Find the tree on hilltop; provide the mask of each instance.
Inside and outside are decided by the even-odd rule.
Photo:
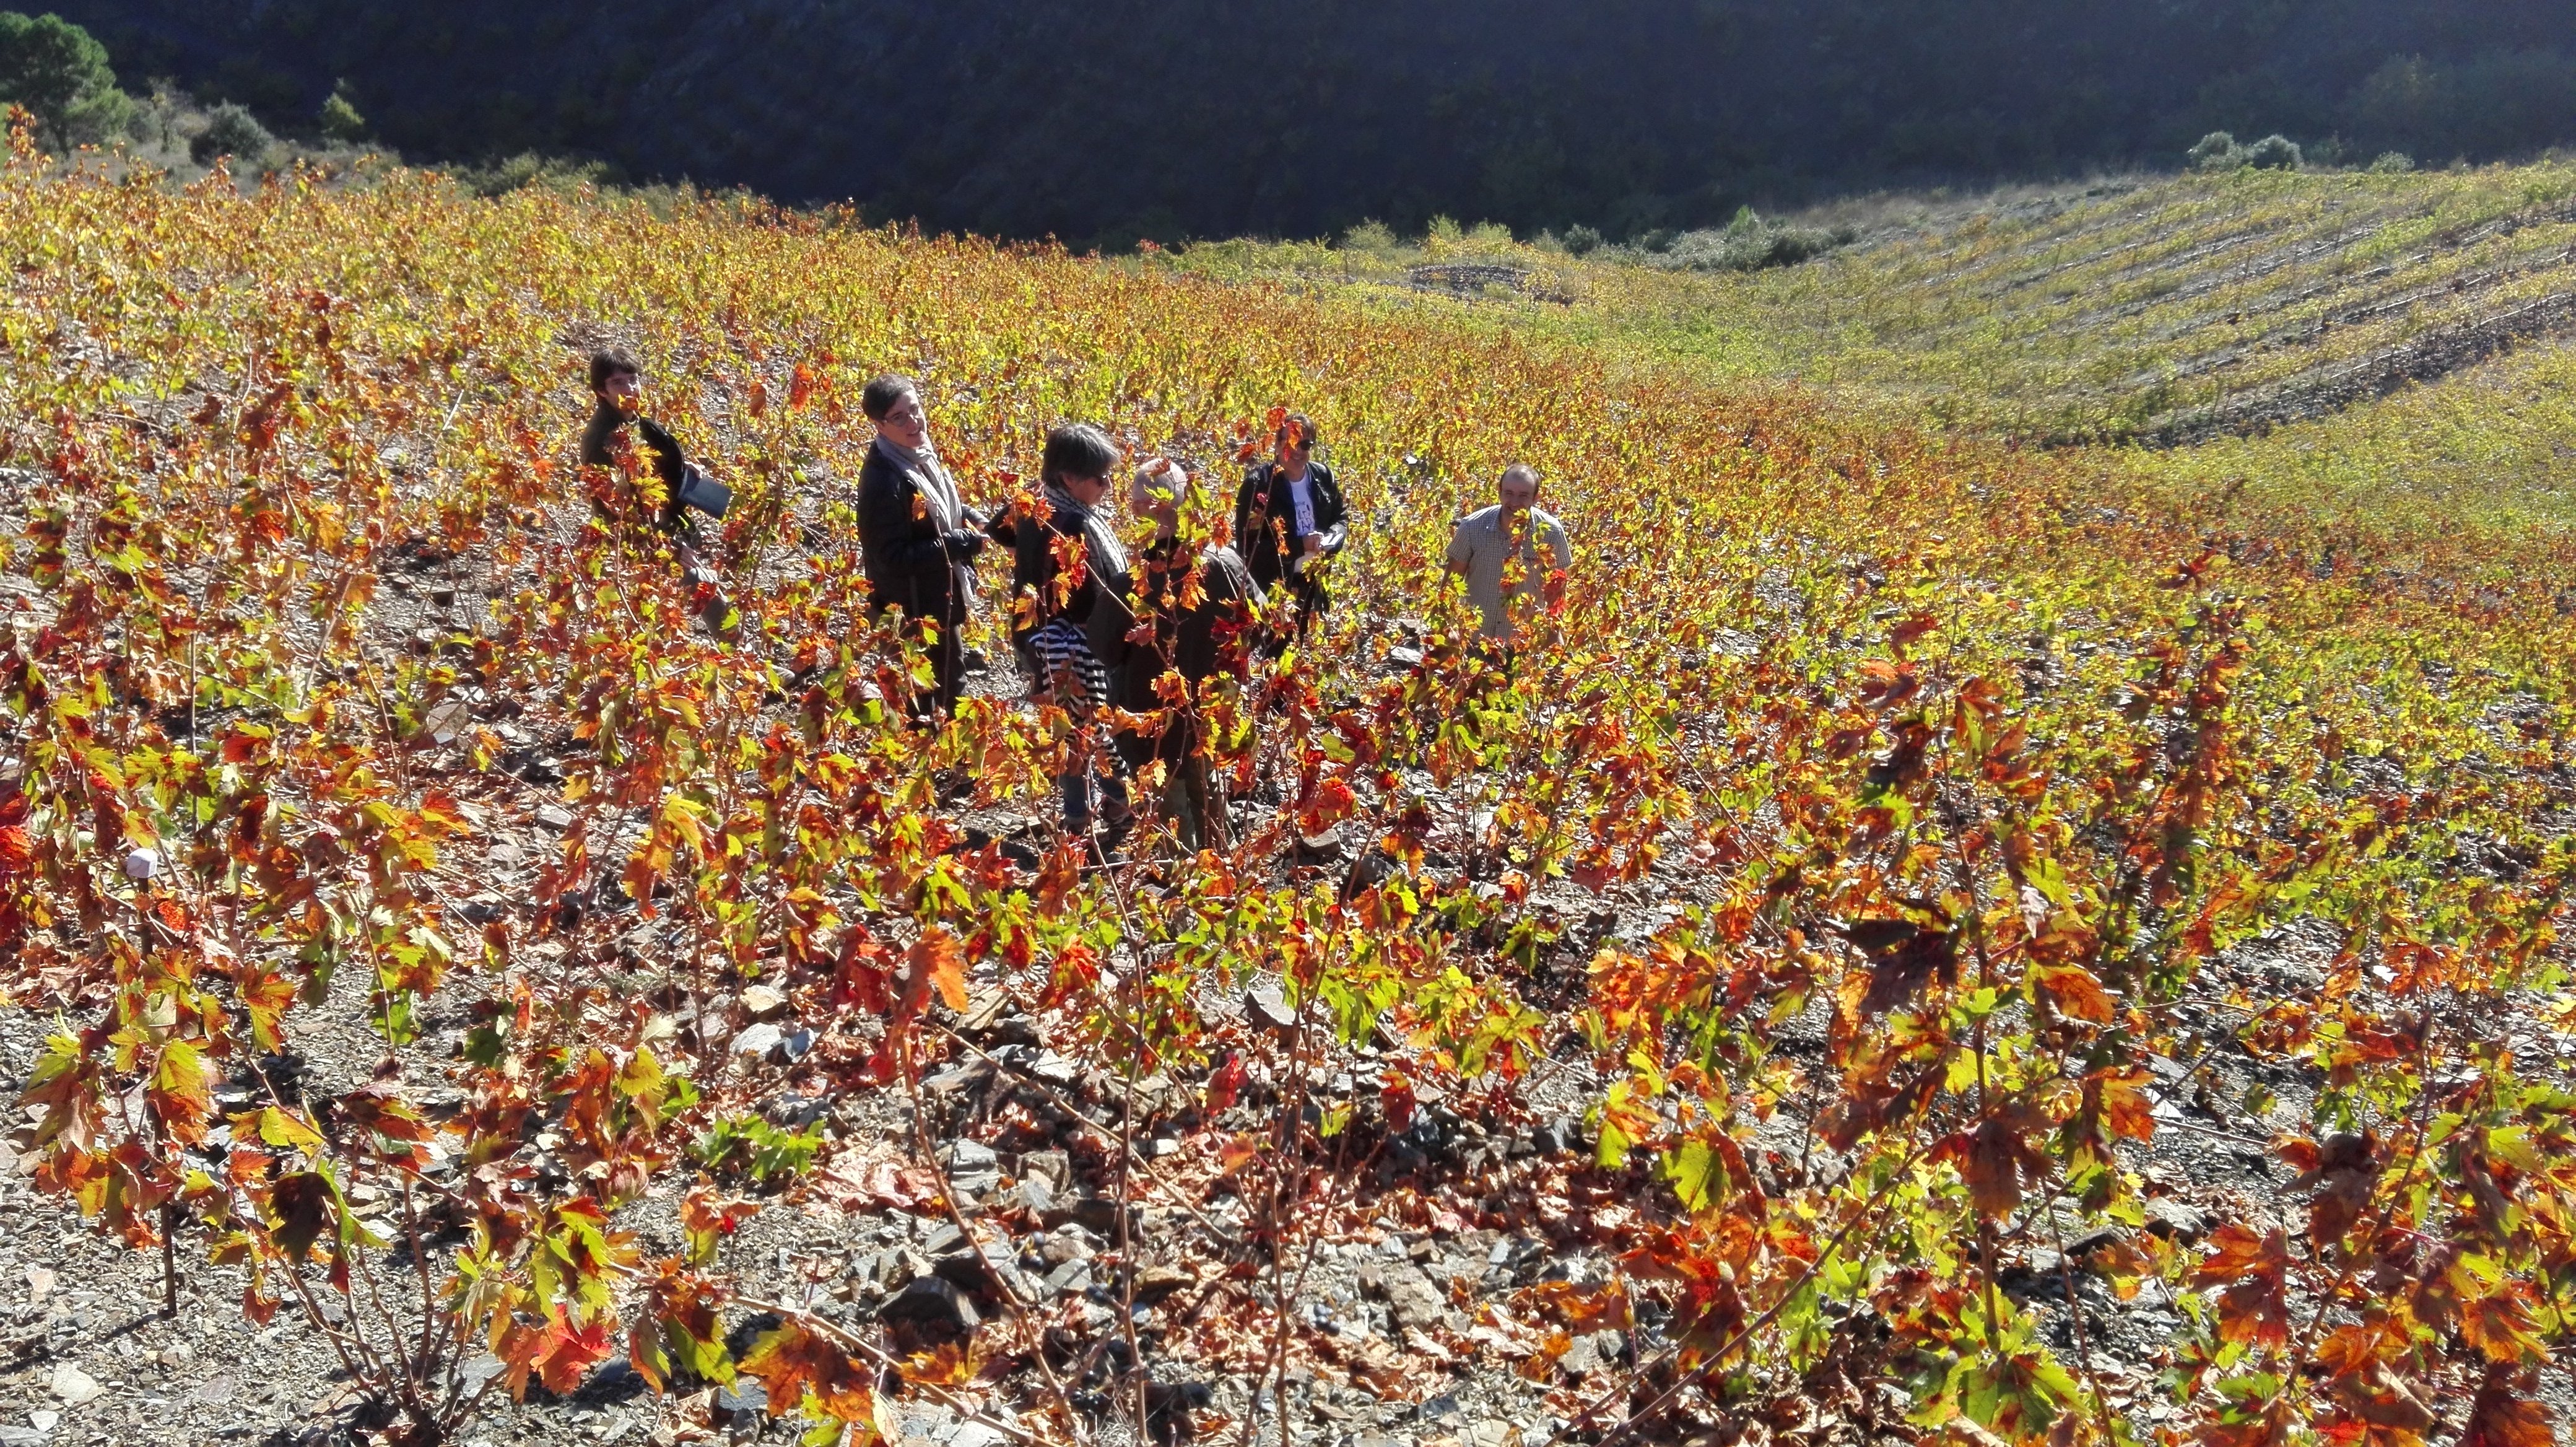
[[[0,11],[0,103],[17,104],[35,115],[50,141],[59,148],[101,139],[123,129],[133,114],[133,102],[118,87],[104,47],[83,28],[52,14],[35,17],[12,11]]]

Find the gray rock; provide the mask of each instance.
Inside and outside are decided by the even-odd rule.
[[[1104,1240],[1116,1240],[1120,1216],[1115,1202],[1094,1198],[1084,1198],[1068,1202],[1060,1201],[1054,1209],[1044,1214],[1043,1221],[1050,1231],[1069,1224],[1077,1225]],[[1131,1206],[1129,1225],[1137,1225],[1137,1219]]]
[[[976,1141],[960,1139],[948,1143],[939,1148],[939,1158],[953,1170],[972,1171],[999,1168],[999,1158],[991,1148]]]
[[[1092,1283],[1092,1264],[1085,1258],[1065,1261],[1049,1273],[1045,1280],[1046,1289],[1056,1296],[1077,1295],[1088,1291]]]
[[[2104,1224],[2067,1241],[2067,1255],[2080,1260],[2096,1250],[2117,1245],[2126,1239],[2127,1232],[2116,1225]]]
[[[1090,1260],[1096,1253],[1098,1244],[1087,1230],[1078,1225],[1070,1223],[1049,1233],[1040,1249],[1041,1258],[1052,1266],[1069,1262]]]
[[[740,998],[744,1010],[753,1020],[769,1020],[785,1012],[789,1004],[788,995],[772,986],[753,985],[742,990]]]
[[[907,1321],[929,1330],[950,1333],[972,1332],[982,1320],[970,1297],[952,1282],[934,1274],[913,1279],[879,1311],[882,1320]]]
[[[2171,1197],[2154,1197],[2147,1202],[2144,1211],[2146,1229],[2154,1234],[2187,1242],[2195,1241],[2205,1234],[2207,1227],[2206,1217],[2201,1211]]]
[[[1020,1181],[990,1203],[996,1210],[1017,1211],[1041,1217],[1055,1206],[1055,1190],[1044,1178],[1028,1178]]]
[[[1389,1266],[1375,1273],[1379,1290],[1388,1306],[1390,1315],[1398,1329],[1435,1330],[1449,1324],[1450,1314],[1446,1297],[1422,1271],[1408,1262]]]
[[[1562,1117],[1532,1131],[1530,1144],[1537,1153],[1551,1156],[1573,1152],[1581,1148],[1581,1126],[1572,1117]]]
[[[755,1422],[768,1411],[769,1405],[764,1388],[757,1380],[741,1376],[733,1385],[717,1388],[711,1403],[711,1414],[718,1423],[731,1423],[744,1420]]]
[[[1248,1022],[1257,1028],[1286,1035],[1296,1027],[1297,1013],[1285,1000],[1283,991],[1275,986],[1264,986],[1248,992],[1244,1000]]]
[[[734,1037],[730,1047],[733,1053],[756,1058],[765,1058],[780,1047],[783,1041],[783,1033],[775,1024],[759,1023],[747,1027]]]
[[[574,816],[569,810],[559,805],[550,803],[542,806],[535,812],[535,821],[539,826],[556,831],[568,830],[575,821]]]

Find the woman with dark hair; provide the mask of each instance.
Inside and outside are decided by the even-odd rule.
[[[1251,469],[1237,490],[1233,536],[1254,581],[1267,591],[1285,585],[1294,603],[1291,630],[1301,638],[1330,603],[1321,575],[1323,562],[1341,553],[1348,539],[1346,501],[1331,468],[1312,458],[1319,436],[1315,423],[1303,414],[1284,414],[1273,436],[1274,458]]]
[[[1123,767],[1108,728],[1112,673],[1124,663],[1133,616],[1128,599],[1132,588],[1127,555],[1112,526],[1107,506],[1119,450],[1097,427],[1076,424],[1055,428],[1047,437],[1042,462],[1043,522],[1018,528],[1014,575],[1015,598],[1032,600],[1019,641],[1037,665],[1042,688],[1073,717],[1081,732],[1060,782],[1068,833],[1087,837],[1098,813],[1113,837],[1123,832],[1131,816]],[[1101,800],[1095,812],[1095,775]]]
[[[878,431],[860,474],[858,509],[864,567],[873,614],[901,608],[907,629],[926,637],[936,681],[932,691],[909,700],[911,717],[924,722],[953,709],[961,693],[964,668],[962,629],[974,592],[973,565],[984,544],[980,519],[966,504],[930,439],[917,385],[908,377],[887,374],[871,381],[862,393],[861,406]]]

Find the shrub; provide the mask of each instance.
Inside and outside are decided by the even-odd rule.
[[[0,102],[21,105],[36,117],[56,146],[100,140],[123,130],[133,117],[133,102],[118,89],[105,49],[87,31],[52,14],[34,18],[14,11],[0,11]]]
[[[464,168],[455,173],[460,184],[476,195],[492,197],[536,186],[568,194],[584,186],[601,186],[611,179],[611,168],[602,162],[580,162],[543,156],[534,152],[524,152],[483,167]]]
[[[1587,225],[1577,225],[1568,229],[1562,239],[1563,248],[1570,254],[1578,256],[1585,255],[1597,250],[1605,243],[1601,231]]]
[[[206,128],[190,141],[190,155],[198,164],[208,164],[220,156],[230,156],[248,163],[255,163],[265,156],[274,143],[273,137],[248,110],[237,104],[223,103],[210,110]]]
[[[1398,243],[1391,230],[1381,222],[1369,218],[1350,228],[1342,236],[1341,249],[1371,253],[1384,253],[1396,250]]]
[[[2297,170],[2302,166],[2304,158],[2300,147],[2282,135],[2276,133],[2266,136],[2244,149],[2241,155],[2241,164],[2259,169]]]
[[[318,117],[319,130],[328,139],[353,144],[364,141],[369,133],[366,121],[343,91],[336,90],[323,104]]]
[[[1705,271],[1727,270],[1748,271],[1800,264],[1856,240],[1857,230],[1846,226],[1832,229],[1788,225],[1767,220],[1749,207],[1741,208],[1724,229],[1692,231],[1670,240],[1663,265]]]
[[[2378,156],[2368,168],[2374,174],[2401,174],[2413,171],[2416,164],[2413,157],[2402,151],[2387,151]]]
[[[2231,132],[2215,131],[2205,136],[2187,152],[2187,160],[2192,168],[2206,170],[2233,169],[2242,163],[2243,154]]]

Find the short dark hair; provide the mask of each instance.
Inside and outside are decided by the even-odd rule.
[[[1115,467],[1119,456],[1117,446],[1097,427],[1082,422],[1057,427],[1047,434],[1042,460],[1042,480],[1048,483],[1058,483],[1066,477],[1107,478]]]
[[[594,391],[602,390],[613,377],[622,373],[641,377],[641,368],[632,355],[622,348],[610,347],[593,352],[589,362],[590,387]]]
[[[911,378],[901,374],[884,374],[867,383],[861,394],[861,409],[872,422],[881,422],[906,394],[918,394],[918,384]]]
[[[1274,439],[1274,445],[1287,439],[1293,430],[1300,450],[1311,450],[1319,440],[1319,433],[1311,418],[1301,413],[1291,413],[1284,417]]]

